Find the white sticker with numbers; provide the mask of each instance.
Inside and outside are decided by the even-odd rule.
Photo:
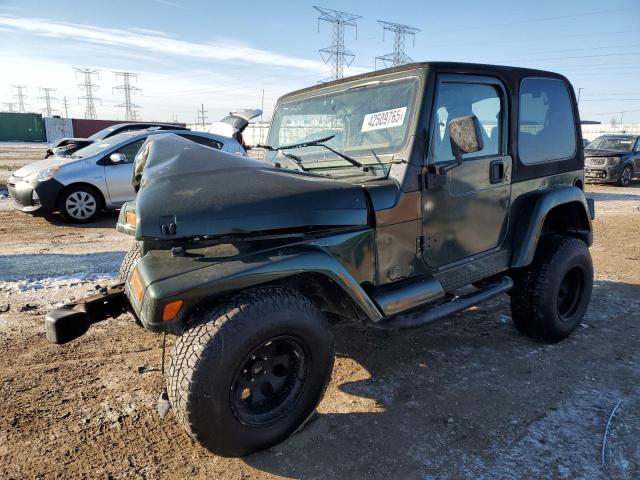
[[[367,114],[364,117],[361,131],[363,132],[400,126],[404,123],[407,107],[393,109],[379,112]]]

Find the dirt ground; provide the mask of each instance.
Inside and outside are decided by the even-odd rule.
[[[582,325],[567,341],[548,346],[521,336],[511,325],[507,295],[420,330],[382,334],[346,325],[336,327],[337,357],[331,384],[314,420],[300,432],[273,449],[239,459],[218,458],[193,443],[178,426],[171,412],[162,420],[154,408],[163,383],[159,372],[162,338],[141,329],[127,316],[95,325],[86,336],[62,347],[47,343],[43,331],[43,313],[57,303],[90,291],[94,284],[114,276],[130,240],[114,231],[115,214],[107,215],[98,223],[84,228],[12,212],[9,199],[0,202],[0,324],[0,478],[78,478],[167,479],[198,478],[237,479],[260,478],[349,479],[357,478],[490,479],[555,478],[568,479],[638,479],[640,470],[640,182],[627,189],[590,185],[588,193],[596,199],[595,242],[592,251],[597,274],[591,305]],[[602,464],[603,432],[617,402],[622,401],[611,423]]]

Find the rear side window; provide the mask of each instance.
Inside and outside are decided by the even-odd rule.
[[[179,135],[188,139],[205,146],[220,150],[222,149],[223,145],[221,142],[209,138],[196,135],[184,134]]]
[[[521,81],[520,96],[519,134],[518,138],[519,150],[519,157],[522,163],[527,164],[559,160],[573,156],[576,150],[576,134],[572,106],[566,84],[560,80],[536,78],[526,78]]]

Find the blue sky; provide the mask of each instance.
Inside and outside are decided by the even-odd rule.
[[[69,99],[69,116],[83,117],[84,109],[77,99],[80,94],[72,66],[100,68],[98,117],[120,119],[124,112],[115,106],[122,101],[112,87],[118,84],[112,71],[125,70],[140,73],[136,85],[143,90],[135,99],[143,119],[194,121],[199,104],[203,103],[211,121],[236,108],[259,107],[264,88],[266,118],[270,115],[276,98],[287,91],[317,83],[329,74],[317,50],[331,43],[330,25],[321,22],[319,34],[314,4],[359,14],[357,40],[353,30],[346,31],[346,45],[357,56],[347,74],[374,69],[374,57],[393,51],[391,36],[383,42],[379,19],[408,24],[421,29],[414,43],[408,40],[406,53],[416,60],[444,60],[517,65],[553,70],[567,75],[576,89],[581,88],[581,118],[607,121],[614,118],[640,122],[640,0],[597,1],[589,0],[573,1],[461,0],[455,2],[402,1],[386,2],[280,0],[221,2],[193,0],[138,0],[101,2],[88,0],[0,0],[0,103],[14,101],[11,84],[26,84],[30,110],[42,108],[39,87],[56,87],[56,97]]]

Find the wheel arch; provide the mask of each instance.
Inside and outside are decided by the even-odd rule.
[[[532,262],[540,237],[551,234],[561,234],[577,238],[585,242],[587,246],[591,246],[593,238],[591,220],[587,201],[582,190],[575,186],[564,186],[546,190],[538,194],[531,211],[530,215],[518,222],[515,234],[514,248],[511,260],[511,267],[516,268],[528,266]]]
[[[100,201],[102,210],[106,207],[106,200],[104,194],[99,187],[88,182],[78,181],[80,182],[74,182],[64,186],[58,194],[56,198],[55,207],[57,209],[59,209],[60,202],[64,195],[70,190],[77,187],[87,187],[95,191],[98,195],[98,200]]]

